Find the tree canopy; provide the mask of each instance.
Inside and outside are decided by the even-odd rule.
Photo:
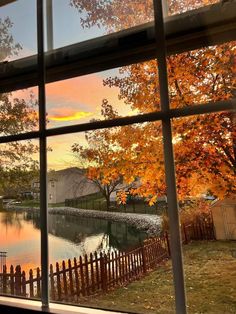
[[[173,119],[173,133],[178,193],[180,198],[197,195],[209,191],[220,198],[235,193],[236,153],[236,124],[235,113],[230,112],[214,113]],[[202,48],[194,51],[169,56],[167,60],[170,103],[172,108],[177,108],[218,101],[235,97],[236,91],[236,42],[231,42],[220,45]],[[165,193],[163,162],[161,123],[153,122],[119,128],[110,131],[94,131],[94,135],[103,132],[115,148],[119,146],[119,153],[114,148],[114,154],[108,163],[104,161],[104,165],[109,164],[109,169],[113,164],[113,172],[122,169],[122,175],[128,183],[133,179],[139,177],[142,184],[131,192],[148,198],[151,203],[155,202],[158,195]],[[120,69],[120,76],[109,77],[104,80],[104,85],[119,88],[119,97],[140,114],[160,110],[160,103],[157,64],[156,59],[142,63],[129,65]],[[152,1],[126,1],[122,6],[119,0],[107,1],[93,1],[71,0],[71,5],[75,6],[81,12],[85,12],[82,22],[83,27],[89,27],[96,25],[104,27],[107,31],[112,32],[152,20],[153,16]],[[218,1],[187,1],[169,1],[169,14],[176,14],[186,10],[217,2]],[[112,105],[106,101],[107,111],[114,112]]]
[[[31,141],[18,141],[0,145],[0,195],[5,194],[15,195],[22,189],[26,188],[38,168],[37,163],[32,156],[38,151],[38,147]],[[33,93],[25,93],[26,97],[24,98],[17,97],[17,94],[13,93],[4,93],[0,94],[0,136],[19,134],[20,133],[34,130],[38,127],[37,101]],[[4,19],[0,19],[0,62],[3,62],[13,55],[17,55],[20,49],[22,49],[21,44],[15,43],[11,33],[12,23],[8,17]]]

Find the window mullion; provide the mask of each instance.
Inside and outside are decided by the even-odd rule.
[[[184,277],[182,252],[181,237],[179,225],[179,214],[177,196],[174,159],[172,141],[171,122],[170,117],[167,117],[162,120],[162,126],[164,150],[165,170],[166,181],[167,189],[168,211],[170,230],[170,243],[174,282],[176,311],[177,314],[182,314],[186,313],[186,299]],[[163,12],[161,0],[154,0],[155,25],[157,45],[157,58],[159,78],[161,109],[162,112],[169,112],[169,104],[168,81],[167,75],[166,52],[166,46],[164,29]]]
[[[41,242],[41,269],[42,285],[41,290],[42,308],[48,308],[49,303],[48,280],[48,228],[47,205],[47,153],[46,126],[46,106],[45,83],[45,66],[44,45],[44,41],[43,0],[37,0],[37,28],[38,50],[38,82],[39,104],[39,119],[40,141],[40,208]]]

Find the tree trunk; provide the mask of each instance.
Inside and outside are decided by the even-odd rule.
[[[111,210],[110,209],[110,195],[106,195],[106,203],[107,211]]]

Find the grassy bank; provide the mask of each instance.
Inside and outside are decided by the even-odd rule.
[[[221,314],[236,313],[236,259],[232,255],[232,250],[236,250],[236,242],[194,242],[185,246],[184,247],[185,276],[186,280],[187,296],[188,312],[196,314],[204,313]],[[135,313],[175,313],[174,308],[174,293],[172,279],[171,263],[169,261],[147,276],[126,286],[115,290],[105,295],[99,295],[84,299],[82,303],[91,306],[134,312]]]
[[[38,207],[40,206],[40,202],[35,200],[25,200],[23,201],[19,204],[17,206],[25,208],[23,207]],[[65,205],[65,203],[63,202],[59,203],[51,204],[48,204],[48,207],[64,207]]]

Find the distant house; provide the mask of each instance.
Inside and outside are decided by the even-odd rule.
[[[95,193],[99,191],[98,187],[91,181],[87,178],[84,169],[80,169],[76,167],[69,168],[57,171],[52,171],[48,172],[48,190],[47,188],[48,196],[48,203],[52,204],[64,202],[66,198],[67,199],[74,198]],[[32,181],[32,191],[34,199],[39,199],[40,191],[40,186],[38,181]]]

